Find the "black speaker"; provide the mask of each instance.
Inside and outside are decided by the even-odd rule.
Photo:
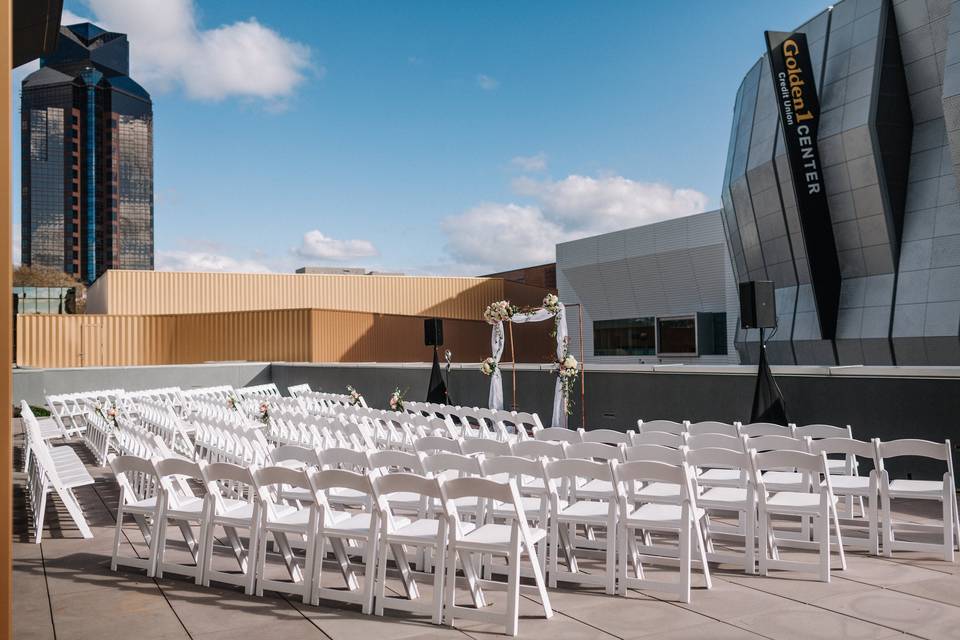
[[[426,346],[443,346],[443,319],[435,318],[424,319],[424,340]]]
[[[741,323],[741,327],[745,329],[762,328],[775,328],[777,324],[774,290],[774,283],[770,281],[750,281],[740,283],[739,288]]]

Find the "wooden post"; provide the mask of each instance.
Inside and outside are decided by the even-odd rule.
[[[3,78],[0,82],[0,278],[3,284],[0,293],[0,377],[0,409],[8,414],[0,427],[0,516],[0,637],[13,638],[12,614],[12,552],[13,548],[12,507],[13,444],[12,413],[12,242],[12,198],[14,189],[12,183],[12,92],[13,32],[11,0],[0,0],[0,66]]]
[[[517,387],[516,364],[514,346],[514,342],[512,326],[512,322],[508,322],[509,329],[512,377],[512,411],[518,411],[517,396]]]

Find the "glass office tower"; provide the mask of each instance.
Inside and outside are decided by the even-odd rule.
[[[152,106],[150,95],[129,76],[129,45],[125,34],[107,32],[90,23],[62,27],[55,53],[41,60],[41,68],[23,79],[21,102],[22,163],[22,260],[25,265],[59,268],[88,283],[110,268],[154,269]]]

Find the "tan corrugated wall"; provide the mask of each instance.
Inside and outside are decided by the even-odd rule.
[[[432,350],[423,344],[423,317],[312,309],[294,309],[227,313],[142,316],[94,315],[22,315],[17,317],[17,362],[22,366],[53,368],[89,366],[122,366],[176,364],[237,360],[308,362],[422,362],[431,360]],[[478,362],[490,353],[490,326],[480,320],[444,320],[445,348],[452,349],[456,362]],[[549,337],[550,325],[546,322],[533,325],[518,325],[514,328],[518,362],[549,362],[553,343]],[[509,347],[504,357],[509,359]]]
[[[205,273],[110,270],[98,279],[88,290],[87,312],[91,314],[141,315],[205,313],[274,309],[335,309],[364,312],[479,320],[485,307],[491,302],[506,298],[522,306],[538,306],[546,291],[538,288],[486,278],[357,275]]]

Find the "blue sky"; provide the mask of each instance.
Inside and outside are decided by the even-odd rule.
[[[760,0],[659,2],[395,2],[66,0],[67,20],[78,16],[130,35],[133,76],[153,94],[157,268],[288,271],[303,264],[356,266],[413,273],[471,274],[551,260],[555,242],[717,207],[734,97],[742,76],[762,52],[764,29],[789,30],[823,9],[826,3]]]

